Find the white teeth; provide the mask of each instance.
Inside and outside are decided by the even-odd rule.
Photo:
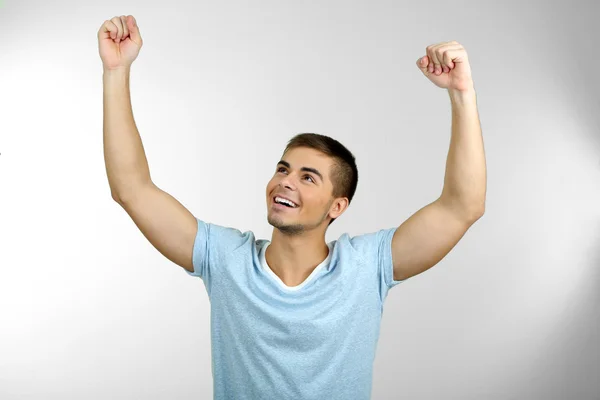
[[[276,198],[275,196],[275,202],[278,203],[284,203],[289,205],[292,207],[296,208],[297,206],[296,204],[288,200],[277,196]]]

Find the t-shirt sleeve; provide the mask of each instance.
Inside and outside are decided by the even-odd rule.
[[[357,252],[364,258],[369,271],[369,276],[373,276],[377,281],[376,283],[382,303],[384,301],[390,289],[402,282],[406,280],[394,280],[393,275],[392,240],[396,227],[394,227],[356,236],[352,240],[352,245]]]
[[[189,275],[201,278],[210,293],[211,282],[218,272],[215,268],[224,268],[227,266],[228,258],[234,251],[245,243],[254,239],[253,233],[250,231],[243,233],[237,229],[207,222],[196,218],[198,227],[192,250],[192,257],[193,271],[183,270]]]
[[[386,291],[406,280],[394,280],[393,273],[392,244],[392,239],[397,227],[394,228],[384,229],[378,231],[375,236],[377,249],[378,264],[381,288],[385,298]]]
[[[193,272],[183,269],[191,276],[203,278],[207,275],[209,252],[209,240],[211,232],[211,224],[196,218],[197,222],[197,231],[193,246],[192,256]]]

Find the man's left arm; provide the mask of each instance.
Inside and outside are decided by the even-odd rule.
[[[428,79],[441,88],[447,89],[452,107],[452,122],[450,146],[447,158],[443,190],[439,198],[417,211],[397,228],[392,238],[392,253],[394,280],[403,280],[423,272],[434,266],[450,252],[469,229],[484,213],[486,192],[486,166],[483,142],[476,101],[476,96],[467,55],[465,49],[456,42],[446,42],[426,47],[426,55],[417,61],[417,65]]]

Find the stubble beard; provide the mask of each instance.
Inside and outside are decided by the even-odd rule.
[[[317,223],[309,225],[305,224],[297,223],[285,224],[282,217],[272,214],[268,216],[268,223],[279,230],[285,235],[292,236],[296,236],[300,235],[306,231],[314,229],[320,226],[327,217],[328,212],[325,212]]]

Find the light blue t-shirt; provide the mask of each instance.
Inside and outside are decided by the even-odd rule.
[[[327,243],[330,251],[327,257],[301,285],[289,287],[270,269],[265,260],[265,249],[271,242],[263,239],[256,240],[252,231],[242,232],[236,229],[205,222],[198,219],[198,229],[193,248],[194,272],[184,271],[203,280],[211,305],[211,338],[214,400],[324,400],[367,400],[371,397],[373,364],[378,340],[384,301],[390,288],[402,282],[393,280],[391,242],[396,227],[351,237],[346,232],[337,240]]]

